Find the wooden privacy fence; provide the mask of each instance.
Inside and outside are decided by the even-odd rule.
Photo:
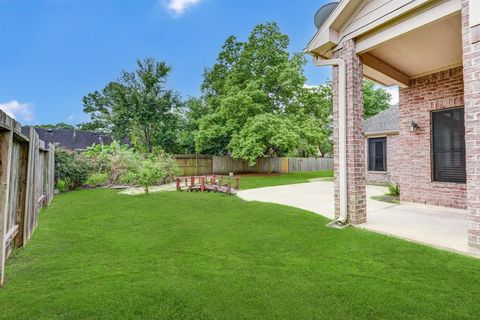
[[[175,158],[180,171],[178,176],[196,176],[212,174],[228,174],[231,172],[238,174],[247,173],[289,173],[315,171],[324,171],[333,170],[333,159],[327,158],[286,158],[282,157],[270,158],[262,158],[258,159],[256,165],[250,166],[246,161],[234,159],[230,157],[209,156],[201,155],[176,155]]]
[[[44,142],[40,140],[35,130],[31,127],[28,138],[22,134],[20,124],[0,110],[0,286],[3,286],[4,278],[5,263],[14,248],[26,245],[37,225],[39,211],[42,206],[49,204],[53,197],[54,191],[54,147],[51,143],[47,148]]]
[[[324,171],[333,170],[334,166],[334,162],[333,158],[322,158],[318,159],[314,158],[289,158],[288,165],[288,172],[303,172],[320,171]]]

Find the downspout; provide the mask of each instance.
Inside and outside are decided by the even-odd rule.
[[[339,135],[338,139],[339,149],[339,167],[340,193],[339,197],[340,209],[340,214],[336,222],[342,225],[346,224],[348,220],[347,205],[347,184],[346,141],[346,69],[344,60],[340,59],[334,59],[322,60],[318,57],[314,57],[313,61],[316,66],[338,66],[338,92],[339,114]]]

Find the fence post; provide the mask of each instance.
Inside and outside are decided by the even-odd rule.
[[[200,177],[200,188],[203,193],[205,189],[205,177]]]
[[[19,172],[18,182],[19,186],[18,197],[18,203],[16,215],[19,228],[18,233],[14,240],[14,246],[19,247],[23,245],[24,235],[24,227],[26,212],[26,200],[27,186],[28,188],[27,181],[28,159],[28,143],[24,143],[20,145],[20,160],[18,168]]]
[[[193,188],[195,187],[195,178],[193,175],[191,178],[191,186],[190,184],[191,188]]]
[[[195,162],[196,174],[198,177],[199,173],[198,158],[198,156],[195,157]]]
[[[48,183],[48,194],[47,205],[49,205],[53,198],[54,194],[55,183],[55,179],[54,175],[55,173],[55,145],[51,143],[50,142],[48,149]]]
[[[240,179],[237,175],[237,177],[235,177],[235,190],[240,190]]]
[[[31,226],[31,222],[34,218],[31,216],[35,214],[35,163],[35,156],[37,140],[36,133],[34,128],[30,128],[29,140],[28,151],[27,170],[27,174],[26,201],[25,199],[26,205],[24,218],[24,222],[23,245],[25,246],[29,239],[32,231]]]
[[[180,180],[181,179],[177,177],[176,180],[176,189],[177,191],[181,191]]]
[[[2,287],[4,282],[4,276],[6,257],[6,235],[8,231],[7,228],[8,204],[10,189],[11,160],[12,156],[13,135],[13,131],[7,131],[3,132],[0,132],[0,287]]]

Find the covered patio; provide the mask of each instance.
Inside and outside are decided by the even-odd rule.
[[[390,228],[396,226],[401,230],[406,223],[411,231],[425,226],[424,238],[415,240],[434,244],[436,237],[448,237],[448,233],[462,234],[463,241],[449,240],[455,250],[469,251],[465,244],[480,249],[480,44],[480,2],[471,0],[343,0],[322,8],[316,16],[318,30],[306,49],[317,66],[334,66],[334,104],[335,218],[341,224],[352,224],[382,232],[382,224],[389,218]],[[396,85],[401,89],[399,106],[400,120],[398,160],[402,164],[398,173],[402,205],[379,217],[370,209],[365,181],[364,113],[362,88],[364,77],[388,86]],[[417,210],[418,205],[438,206],[428,209]],[[428,233],[428,229],[439,230],[438,234]],[[398,233],[408,235],[408,231]],[[415,237],[411,233],[407,238]]]

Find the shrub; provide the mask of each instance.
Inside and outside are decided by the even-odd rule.
[[[137,175],[135,172],[126,172],[119,177],[118,182],[123,185],[134,185],[138,184]]]
[[[179,170],[176,162],[171,155],[165,152],[161,149],[155,149],[150,157],[152,160],[157,162],[161,167],[163,172],[162,183],[166,183],[174,181],[175,175],[179,174]]]
[[[396,184],[390,183],[388,186],[388,191],[386,195],[394,197],[399,197],[400,195],[400,188],[398,184]]]
[[[108,145],[98,145],[94,144],[86,149],[84,154],[90,161],[92,168],[95,172],[99,172],[106,173],[110,171],[110,164],[112,155],[119,153],[119,152],[128,150],[128,145],[122,145],[115,141]]]
[[[178,170],[175,161],[166,153],[160,149],[156,149],[153,153],[145,156],[140,159],[138,168],[136,171],[136,179],[141,186],[144,188],[147,195],[151,186],[161,183],[165,183],[173,181],[174,176]]]
[[[122,178],[127,175],[129,180],[133,181],[136,179],[131,179],[133,174],[137,172],[141,162],[141,155],[137,153],[130,149],[124,150],[118,150],[110,156],[110,162],[109,160],[110,169],[108,173],[110,183],[114,184],[118,184],[126,180]]]
[[[92,187],[96,187],[105,185],[107,183],[108,179],[108,175],[105,173],[95,173],[91,175],[86,182],[86,184]]]
[[[163,167],[161,163],[155,161],[155,159],[147,158],[142,161],[137,174],[138,183],[144,188],[146,194],[150,193],[149,192],[149,187],[156,184],[160,183],[162,179],[166,174]]]
[[[63,180],[58,180],[56,183],[56,189],[60,192],[62,193],[68,191],[66,182]]]
[[[90,174],[91,167],[89,161],[83,155],[57,147],[55,150],[55,180],[58,181],[62,180],[65,184],[65,191],[74,190],[84,185],[88,178]]]

